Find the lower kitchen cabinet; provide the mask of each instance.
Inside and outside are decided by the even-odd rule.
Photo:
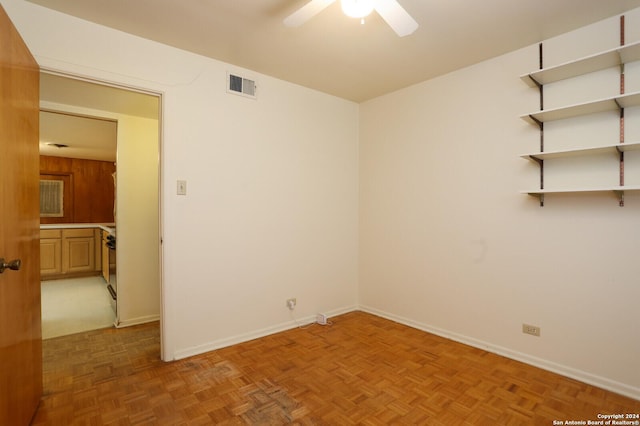
[[[95,269],[95,239],[93,229],[88,228],[84,229],[64,229],[62,240],[62,265],[63,273],[80,273],[93,272]]]
[[[40,231],[41,267],[41,279],[63,278],[77,276],[98,275],[101,269],[101,241],[99,232],[94,228],[72,228],[68,229],[44,229]]]
[[[43,277],[53,275],[58,275],[62,274],[62,230],[57,229],[40,230],[40,262],[41,276]]]

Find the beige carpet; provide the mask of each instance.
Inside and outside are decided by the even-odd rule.
[[[102,328],[112,327],[115,320],[115,314],[111,306],[110,297],[106,284],[100,276],[83,278],[45,281],[41,282],[42,294],[42,333],[44,339],[66,335]]]

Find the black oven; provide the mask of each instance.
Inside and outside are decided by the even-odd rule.
[[[109,277],[108,284],[107,288],[111,296],[111,302],[113,310],[117,313],[117,274],[116,251],[116,238],[114,234],[109,234],[106,238],[106,245],[109,251]]]

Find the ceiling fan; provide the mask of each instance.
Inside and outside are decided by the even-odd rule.
[[[346,15],[354,18],[365,19],[374,9],[401,38],[411,34],[418,28],[418,24],[396,0],[340,0],[343,11]],[[335,2],[337,0],[312,0],[289,16],[284,21],[285,26],[296,27],[301,25]]]

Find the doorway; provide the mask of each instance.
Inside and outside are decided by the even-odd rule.
[[[43,339],[47,339],[102,328],[112,327],[117,324],[116,307],[117,301],[108,290],[108,286],[116,281],[109,275],[100,274],[105,267],[107,272],[111,267],[108,256],[110,251],[103,243],[106,233],[111,234],[115,226],[114,210],[115,196],[114,174],[116,170],[117,136],[117,120],[68,111],[73,107],[58,102],[53,109],[41,108],[39,113],[40,125],[40,260],[42,305],[41,314]],[[60,84],[48,77],[43,77],[43,87]],[[45,89],[45,93],[49,93],[52,89]]]
[[[89,229],[95,227],[95,273],[78,279],[87,280],[101,280],[105,291],[109,283],[99,267],[104,260],[99,254],[103,248],[99,241],[106,227],[117,243],[117,259],[113,264],[118,285],[117,295],[107,291],[105,296],[113,298],[118,307],[114,311],[113,325],[120,327],[155,321],[161,319],[160,185],[160,128],[161,94],[112,85],[42,69],[40,104],[42,110],[89,120],[116,123],[116,136],[111,149],[98,137],[85,136],[78,141],[78,133],[68,126],[67,140],[75,142],[67,144],[64,139],[48,140],[46,132],[41,135],[41,154],[63,156],[79,160],[112,162],[114,167],[112,179],[113,197],[108,208],[103,203],[97,206],[84,195],[72,195],[73,205],[92,204],[80,218],[62,223],[60,229]],[[104,213],[106,209],[111,209],[111,221],[103,215],[94,220],[90,212],[97,209]],[[84,190],[94,194],[103,194],[102,186]],[[55,145],[69,145],[61,150]],[[91,181],[97,173],[89,173]],[[47,302],[43,291],[43,307]]]

